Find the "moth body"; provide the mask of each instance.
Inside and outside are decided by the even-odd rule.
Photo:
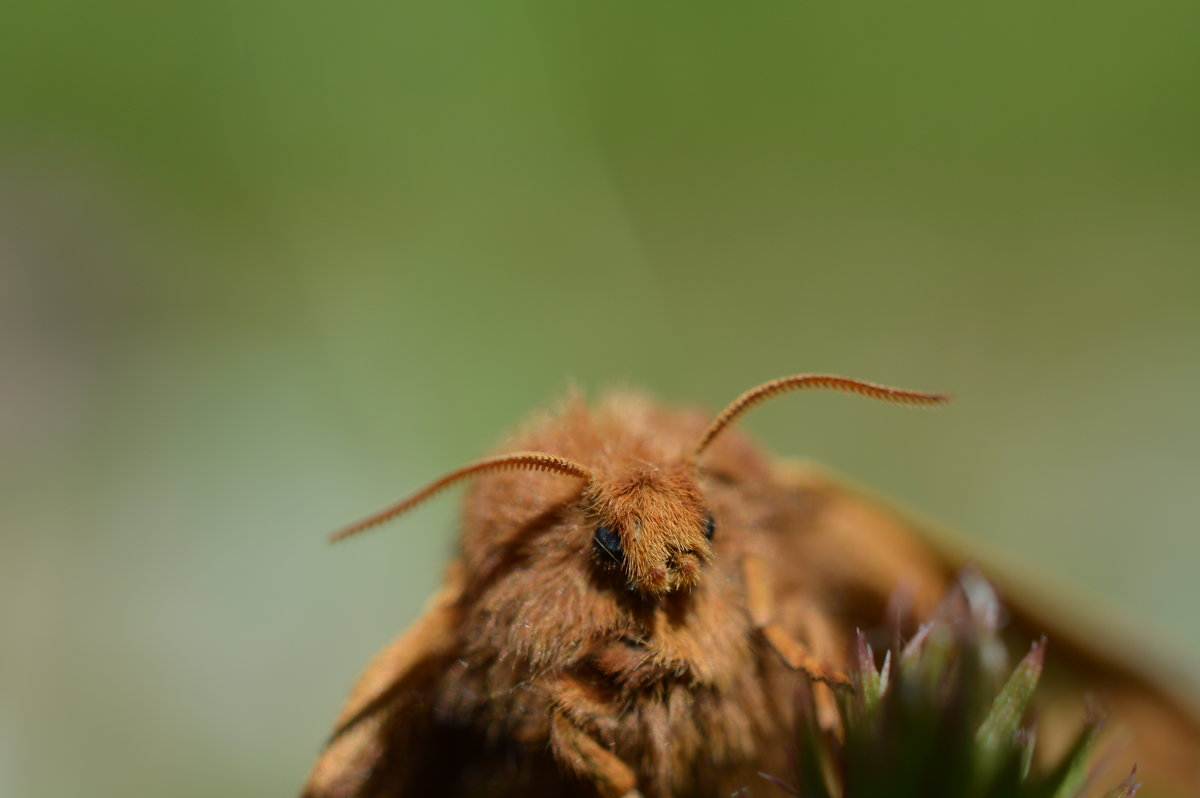
[[[787,730],[791,715],[774,701],[796,677],[759,640],[747,611],[740,563],[749,551],[768,551],[782,531],[769,497],[769,466],[738,438],[727,437],[697,474],[681,459],[703,429],[704,416],[663,412],[629,397],[609,401],[594,413],[577,405],[518,440],[516,448],[552,451],[588,463],[597,475],[594,488],[582,492],[558,475],[511,472],[479,478],[468,496],[463,538],[464,606],[460,628],[467,642],[448,676],[447,694],[469,697],[445,712],[460,723],[477,717],[507,740],[533,740],[583,783],[574,788],[584,795],[595,774],[584,749],[594,742],[627,766],[644,795],[702,794],[696,790],[745,777],[764,741]],[[619,796],[634,787],[616,765],[611,792]],[[619,548],[597,546],[598,528],[619,536]],[[503,500],[511,510],[499,516],[489,510]],[[754,484],[759,501],[747,500],[746,483]],[[705,533],[712,518],[712,541]]]
[[[304,791],[309,798],[408,796],[580,796],[584,798],[655,798],[771,794],[757,771],[788,775],[796,690],[809,681],[828,720],[853,632],[883,624],[890,599],[903,589],[915,618],[928,613],[958,567],[890,513],[808,472],[771,461],[727,424],[767,395],[799,387],[834,387],[898,401],[932,403],[944,398],[817,375],[799,375],[745,393],[711,423],[703,413],[668,409],[633,395],[617,395],[590,407],[576,396],[526,428],[496,455],[451,474],[411,497],[339,533],[342,537],[392,517],[459,479],[474,476],[466,498],[458,550],[443,587],[419,621],[379,655],[360,679]],[[1199,723],[1183,713],[1170,720],[1192,737],[1193,752]],[[1106,673],[1109,680],[1128,687],[1129,675]]]

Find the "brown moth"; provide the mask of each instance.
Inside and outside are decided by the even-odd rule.
[[[803,680],[816,680],[818,705],[832,719],[832,690],[844,685],[848,648],[855,630],[882,624],[891,598],[902,591],[916,620],[931,610],[965,560],[902,513],[816,469],[769,459],[729,426],[747,410],[771,396],[799,389],[832,389],[903,404],[935,406],[948,398],[817,373],[776,379],[742,394],[710,422],[704,414],[661,407],[643,398],[619,394],[588,408],[577,396],[519,433],[511,448],[443,476],[416,494],[335,534],[339,539],[389,520],[456,482],[475,477],[465,504],[459,553],[423,616],[375,658],[357,683],[303,791],[308,798],[407,796],[598,796],[605,798],[745,795],[762,783],[755,771],[787,774],[797,688]],[[1027,640],[1049,633],[1051,701],[1040,724],[1049,749],[1078,726],[1086,689],[1108,709],[1123,768],[1135,759],[1147,787],[1179,795],[1200,795],[1200,713],[1138,667],[1068,627],[1009,596],[1013,633]]]

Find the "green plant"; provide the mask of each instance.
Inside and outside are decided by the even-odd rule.
[[[906,645],[892,643],[879,666],[865,635],[858,633],[853,689],[836,695],[836,722],[823,721],[812,692],[804,692],[795,785],[764,775],[799,798],[1043,798],[1079,798],[1090,785],[1089,755],[1104,718],[1090,707],[1072,744],[1059,761],[1043,768],[1033,766],[1037,722],[1030,720],[1030,704],[1043,670],[1047,647],[1045,639],[1036,642],[1006,679],[1005,650],[997,635],[1000,605],[990,587],[978,575],[964,574],[932,622],[922,627]],[[1102,794],[1107,798],[1130,798],[1139,789],[1132,772],[1123,783]]]

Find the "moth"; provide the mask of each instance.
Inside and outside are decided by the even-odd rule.
[[[931,611],[967,557],[903,512],[819,468],[768,457],[731,425],[747,411],[771,397],[806,389],[834,390],[905,405],[938,405],[949,397],[823,374],[802,374],[773,380],[743,393],[712,419],[697,411],[666,408],[637,395],[614,394],[591,406],[576,396],[527,425],[499,452],[447,474],[403,500],[334,534],[339,540],[394,518],[455,483],[470,480],[457,554],[423,615],[373,660],[357,683],[303,790],[306,798],[380,798],[384,796],[582,796],[589,798],[662,798],[764,794],[755,772],[787,773],[798,686],[807,682],[826,709],[847,682],[848,649],[856,629],[879,628],[900,594],[915,621]],[[1012,633],[1027,640],[1050,635],[1049,681],[1054,692],[1041,723],[1047,748],[1076,728],[1086,690],[1108,708],[1124,768],[1133,759],[1149,788],[1180,795],[1200,795],[1200,713],[1128,651],[1115,652],[1018,595],[1008,594]]]

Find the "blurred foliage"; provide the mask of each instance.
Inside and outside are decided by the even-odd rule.
[[[330,551],[323,534],[488,448],[505,430],[577,380],[589,393],[626,380],[667,399],[715,409],[751,384],[786,373],[819,369],[957,395],[945,413],[908,413],[836,397],[801,397],[764,408],[744,426],[772,450],[821,460],[1077,586],[1153,619],[1186,645],[1185,670],[1200,645],[1191,566],[1200,555],[1195,354],[1200,337],[1200,102],[1200,6],[1191,1],[961,4],[662,4],[217,2],[198,4],[49,0],[0,8],[0,524],[5,536],[0,566],[0,795],[287,794],[299,784],[357,667],[410,621],[436,583],[454,531],[454,501],[438,502],[387,532]]]

